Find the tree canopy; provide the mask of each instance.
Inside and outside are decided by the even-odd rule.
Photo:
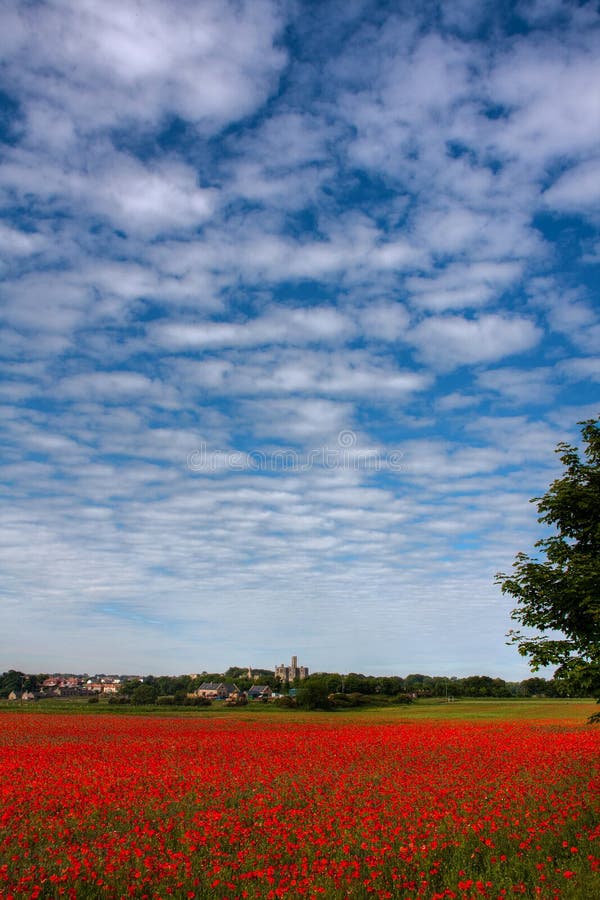
[[[517,603],[511,614],[513,620],[528,628],[536,629],[539,634],[529,635],[513,629],[508,635],[522,655],[528,657],[533,672],[546,665],[556,665],[555,678],[572,686],[574,690],[594,693],[600,699],[600,419],[580,422],[584,449],[583,458],[576,447],[566,443],[559,443],[556,450],[564,467],[564,474],[552,483],[544,497],[534,498],[539,514],[538,521],[554,528],[554,533],[537,541],[534,546],[543,552],[545,559],[539,560],[521,552],[517,554],[511,574],[498,573],[496,578],[503,592],[515,598]],[[600,720],[599,713],[593,719]]]

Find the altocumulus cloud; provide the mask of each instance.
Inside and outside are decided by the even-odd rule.
[[[555,443],[575,438],[577,420],[598,414],[600,321],[594,295],[598,248],[600,16],[593,3],[486,4],[442,1],[431,4],[248,1],[44,2],[5,2],[0,13],[0,144],[0,269],[3,453],[1,630],[6,641],[5,665],[37,670],[195,671],[248,663],[270,667],[293,652],[314,669],[525,676],[526,670],[504,643],[509,611],[493,585],[493,576],[539,536],[529,497],[539,495],[556,472]]]

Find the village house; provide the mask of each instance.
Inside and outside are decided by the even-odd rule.
[[[119,678],[108,676],[102,676],[88,679],[85,686],[87,690],[94,693],[117,694],[121,685],[121,679]]]
[[[201,697],[206,699],[215,700],[227,700],[230,696],[235,695],[239,696],[241,692],[235,684],[231,683],[223,683],[203,682],[195,692],[191,696]]]
[[[247,694],[249,700],[269,700],[272,696],[272,691],[270,687],[265,685],[257,685],[259,684],[251,686]]]
[[[230,706],[243,705],[247,704],[248,701],[246,692],[236,689],[228,695],[225,701],[225,704]]]
[[[86,691],[86,686],[83,678],[78,676],[51,676],[43,681],[39,693],[40,697],[52,695],[55,696],[67,696],[81,694]]]
[[[13,689],[8,696],[8,700],[13,701],[20,699],[24,701],[35,700],[35,693],[28,691],[23,691],[21,695],[17,694]]]

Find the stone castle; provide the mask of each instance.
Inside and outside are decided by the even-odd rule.
[[[297,656],[292,656],[291,661],[291,665],[287,666],[283,663],[279,665],[275,666],[275,678],[276,678],[283,682],[292,682],[292,681],[305,679],[310,674],[307,666],[298,666]]]

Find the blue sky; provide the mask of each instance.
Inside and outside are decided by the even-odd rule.
[[[541,534],[531,500],[561,471],[553,449],[560,440],[577,441],[579,421],[599,414],[600,14],[594,2],[281,2],[64,0],[2,4],[0,92],[0,262],[3,463],[0,632],[2,668],[172,673],[223,669],[231,664],[270,667],[294,654],[313,670],[528,677],[527,663],[505,644],[511,605],[493,583]]]

